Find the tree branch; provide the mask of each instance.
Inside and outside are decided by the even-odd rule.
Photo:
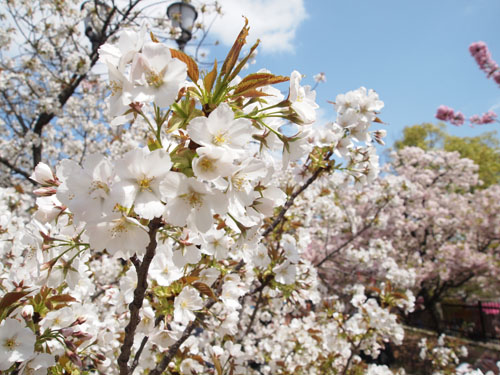
[[[137,269],[137,286],[134,292],[134,300],[129,304],[130,316],[130,320],[125,329],[125,336],[118,361],[120,375],[128,375],[132,374],[133,369],[128,367],[128,362],[131,355],[131,350],[134,340],[135,332],[137,327],[140,322],[140,318],[139,314],[142,306],[148,285],[147,280],[148,272],[150,264],[154,257],[157,245],[156,236],[157,231],[161,225],[161,218],[154,218],[149,224],[149,239],[150,241],[146,249],[146,252],[142,261]]]
[[[30,176],[30,174],[25,171],[20,169],[12,164],[5,158],[1,156],[0,157],[0,163],[4,164],[7,167],[14,172],[23,176],[26,180],[30,182],[31,184],[36,185],[37,183],[29,178]]]
[[[196,319],[189,323],[185,329],[182,335],[175,343],[170,346],[168,350],[164,355],[162,359],[156,366],[148,375],[161,375],[165,370],[172,359],[176,354],[182,344],[190,337],[193,330],[197,327],[199,322],[204,318],[205,314],[201,312],[196,314]],[[210,309],[216,302],[215,300],[211,300],[204,306],[204,310]]]

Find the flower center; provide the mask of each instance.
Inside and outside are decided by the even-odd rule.
[[[238,191],[242,191],[245,183],[245,179],[243,176],[239,175],[236,175],[231,178],[231,180],[233,187]]]
[[[122,82],[114,81],[110,81],[110,83],[109,84],[112,96],[114,96],[121,93],[123,90],[123,85],[120,83]]]
[[[114,238],[116,236],[120,233],[127,232],[127,222],[125,218],[123,217],[115,221],[116,223],[111,230],[111,233]]]
[[[138,180],[138,184],[140,189],[140,191],[152,191],[150,185],[154,178],[155,177],[149,178],[142,176],[144,177],[140,180]]]
[[[95,192],[99,190],[101,190],[105,192],[105,193],[109,193],[109,188],[107,184],[100,181],[92,181],[89,188],[89,195],[91,195]]]
[[[214,159],[211,159],[207,157],[202,157],[200,161],[199,160],[199,165],[202,170],[206,172],[212,172],[216,170]]]
[[[219,131],[216,135],[214,135],[212,139],[212,143],[218,146],[226,143],[227,141],[226,136],[226,132]]]
[[[15,337],[11,337],[6,339],[5,338],[3,346],[8,350],[12,350],[16,348],[18,345],[18,344],[15,339]]]
[[[203,201],[202,194],[200,194],[194,191],[191,191],[191,192],[180,197],[182,198],[193,207],[195,208],[199,208],[203,206]]]
[[[164,84],[163,76],[155,71],[150,69],[146,75],[146,80],[148,84],[149,85],[154,87],[158,89],[159,88]]]

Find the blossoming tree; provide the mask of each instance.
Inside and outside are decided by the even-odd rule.
[[[136,126],[124,131],[109,127],[110,118],[104,100],[109,89],[94,67],[98,60],[98,49],[109,40],[113,39],[122,28],[147,22],[156,30],[167,30],[165,38],[178,31],[165,17],[150,17],[152,7],[141,0],[121,2],[109,1],[42,1],[8,0],[0,9],[0,17],[3,26],[0,32],[0,172],[0,182],[3,187],[18,185],[29,186],[31,170],[41,161],[52,165],[63,158],[69,157],[80,163],[88,153],[109,152],[116,154],[135,147],[143,135]],[[221,10],[214,4],[206,2],[199,8],[200,18],[193,31],[207,31],[207,22],[214,13]]]
[[[294,71],[290,78],[263,71],[239,78],[239,74],[257,44],[239,61],[239,56],[249,29],[245,25],[221,67],[215,63],[212,70],[201,75],[193,59],[158,42],[154,36],[148,42],[143,34],[123,32],[116,44],[104,44],[99,50],[101,60],[108,66],[111,91],[110,108],[114,127],[131,121],[144,132],[143,144],[113,159],[99,153],[88,153],[81,164],[69,159],[60,162],[55,173],[46,164],[38,164],[31,179],[39,183],[36,218],[22,230],[12,221],[2,221],[3,256],[0,336],[5,354],[0,369],[9,373],[130,373],[196,372],[227,373],[268,372],[291,373],[299,370],[320,373],[367,367],[357,356],[362,349],[375,356],[384,340],[400,341],[402,331],[390,309],[392,304],[379,305],[374,298],[367,299],[360,287],[353,289],[352,309],[332,301],[320,307],[321,291],[313,265],[299,257],[306,243],[300,241],[301,229],[286,226],[286,213],[296,198],[316,180],[335,171],[359,182],[377,175],[377,158],[371,145],[369,126],[382,106],[375,92],[362,89],[352,93],[354,112],[322,130],[320,144],[310,143],[311,125],[315,120],[315,92],[300,85],[301,75]],[[294,165],[295,182],[282,191],[277,176]],[[327,324],[343,339],[331,348],[331,333],[313,330],[314,324]],[[290,80],[288,98],[272,86]],[[305,330],[303,340],[281,341],[298,330]],[[286,122],[293,124],[294,131],[280,131]],[[335,152],[347,159],[347,164],[332,157]],[[275,153],[283,154],[279,165]],[[22,209],[22,203],[9,209]]]
[[[308,215],[311,231],[314,235],[312,245],[307,253],[310,260],[319,267],[318,272],[334,288],[345,283],[350,284],[360,278],[372,283],[377,280],[388,279],[391,284],[410,289],[414,295],[422,298],[423,306],[432,312],[437,324],[436,304],[448,296],[457,296],[465,298],[495,297],[499,279],[497,264],[500,237],[497,212],[498,206],[497,197],[499,186],[494,184],[483,190],[474,188],[478,185],[477,166],[468,159],[461,159],[457,152],[425,151],[416,147],[407,147],[393,154],[390,168],[394,171],[346,197],[333,179],[317,187],[320,198],[315,200],[315,214],[308,214],[309,210],[302,210],[297,215]],[[334,208],[326,202],[334,200]]]
[[[319,129],[314,127],[316,115],[315,91],[301,84],[302,76],[295,70],[288,78],[264,70],[244,76],[240,73],[259,43],[240,57],[249,29],[246,23],[224,61],[201,73],[194,59],[159,42],[155,35],[125,30],[114,43],[94,42],[89,66],[100,59],[108,68],[110,130],[120,136],[112,142],[92,126],[94,141],[81,150],[72,150],[71,141],[61,149],[46,149],[50,160],[62,159],[55,170],[41,162],[30,175],[28,163],[12,164],[13,158],[1,162],[11,170],[36,182],[37,209],[32,211],[22,190],[1,189],[0,241],[0,372],[8,374],[228,374],[394,374],[387,366],[371,364],[361,358],[375,358],[388,342],[402,343],[404,332],[396,314],[413,310],[414,270],[406,268],[398,269],[398,258],[388,241],[374,238],[368,246],[381,250],[386,263],[379,271],[375,282],[347,278],[333,286],[318,264],[306,260],[310,242],[316,238],[309,223],[334,215],[336,206],[323,200],[335,187],[344,187],[337,197],[349,199],[352,191],[374,185],[380,167],[372,140],[381,142],[386,132],[369,130],[383,106],[375,91],[362,88],[336,97],[337,120]],[[83,83],[85,72],[57,83],[72,93],[67,97],[43,97],[33,103],[37,116],[29,124],[49,132],[51,119],[64,118],[59,111],[67,109],[79,79]],[[15,102],[5,118],[21,128],[29,113],[17,114]],[[81,101],[72,103],[79,110],[91,107],[92,93],[82,87]],[[35,161],[44,148],[37,137],[30,146]],[[352,249],[354,258],[364,258],[365,248]],[[286,98],[275,85],[289,84]],[[24,143],[31,126],[19,137]],[[32,82],[34,88],[43,81],[41,76]],[[68,5],[55,3],[56,12]]]

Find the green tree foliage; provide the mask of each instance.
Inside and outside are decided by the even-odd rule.
[[[399,150],[407,146],[412,146],[419,147],[425,150],[432,150],[441,149],[447,151],[456,151],[460,153],[461,157],[468,158],[474,161],[479,167],[479,176],[483,183],[482,187],[484,188],[496,183],[500,183],[500,142],[495,131],[485,133],[475,137],[459,137],[450,135],[446,131],[446,126],[443,124],[424,123],[419,125],[407,126],[403,131],[403,135],[402,139],[395,142],[394,149]]]

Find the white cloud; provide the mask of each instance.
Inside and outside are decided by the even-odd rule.
[[[239,32],[244,24],[242,16],[246,16],[249,21],[250,30],[247,42],[251,44],[257,39],[261,40],[262,51],[265,53],[280,52],[294,52],[294,41],[297,29],[307,16],[303,0],[220,0],[219,2],[222,8],[223,15],[216,20],[211,30],[213,37],[218,39],[226,45],[232,45]]]

